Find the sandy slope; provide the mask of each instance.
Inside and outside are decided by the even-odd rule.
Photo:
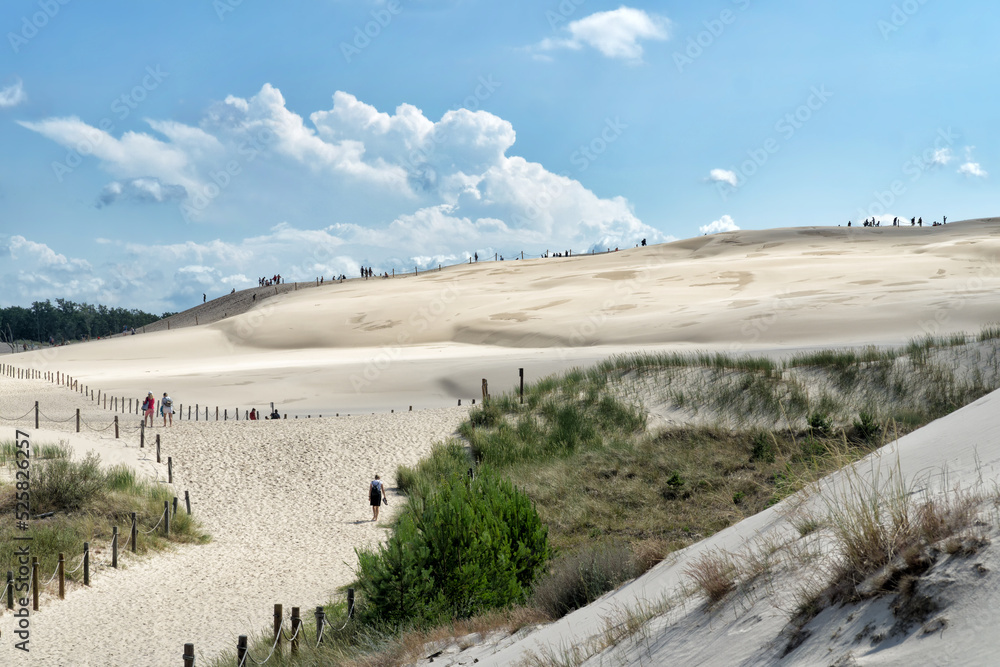
[[[388,280],[355,280],[275,295],[246,313],[207,325],[63,347],[10,357],[14,364],[67,372],[107,391],[129,395],[169,391],[180,404],[266,406],[273,400],[289,415],[449,406],[478,396],[483,377],[494,387],[513,385],[522,366],[529,380],[569,366],[596,361],[619,350],[656,347],[749,350],[844,344],[901,344],[916,335],[978,329],[982,323],[998,320],[994,296],[1000,284],[1000,220],[958,223],[936,228],[808,228],[734,232],[604,255],[481,263]],[[199,308],[226,309],[225,299],[245,300],[244,292]]]
[[[207,656],[267,622],[273,602],[306,607],[322,602],[348,578],[354,547],[376,540],[380,532],[365,522],[364,494],[368,477],[426,455],[432,442],[452,432],[464,413],[452,406],[479,396],[481,378],[488,378],[494,392],[513,385],[522,366],[528,380],[568,366],[595,361],[618,351],[655,348],[787,351],[795,347],[901,342],[926,332],[972,331],[998,319],[1000,220],[919,229],[808,228],[725,234],[598,256],[466,265],[393,280],[353,281],[275,295],[245,313],[209,324],[3,357],[3,362],[71,374],[90,387],[129,397],[169,391],[177,403],[236,408],[275,402],[288,415],[324,414],[326,418],[249,423],[183,422],[165,434],[164,446],[177,462],[177,489],[191,491],[198,512],[215,541],[97,577],[93,590],[75,591],[66,602],[49,604],[36,618],[37,664],[165,664],[176,660],[182,643],[191,641]],[[109,413],[65,389],[1,379],[0,416],[20,415],[38,398],[58,418],[80,406],[91,419],[108,421]],[[760,632],[747,617],[728,629],[740,642],[709,633],[720,624],[692,613],[678,622],[696,655],[720,657],[703,646],[752,646],[747,659],[758,660],[759,637],[771,637],[781,618],[761,611]],[[574,641],[594,630],[610,607],[599,605],[536,634],[503,656]],[[611,605],[670,589],[681,578],[679,560],[626,587]],[[688,551],[726,545],[777,525],[776,516],[759,515]],[[986,409],[979,407],[954,426],[971,430],[955,447],[976,443],[992,458],[992,449],[972,436]],[[928,447],[920,465],[940,466],[948,454]],[[99,436],[71,436],[74,446],[85,451]],[[11,617],[1,617],[5,643]],[[140,469],[163,473],[139,460]]]
[[[897,622],[890,607],[895,595],[864,604],[828,609],[805,627],[811,633],[802,645],[782,658],[787,639],[780,636],[796,606],[795,588],[822,565],[818,562],[792,576],[776,575],[777,581],[748,596],[736,595],[721,607],[709,610],[699,596],[654,619],[631,640],[591,658],[585,665],[905,665],[995,665],[1000,642],[995,631],[997,597],[1000,593],[1000,525],[989,529],[994,543],[971,557],[943,557],[920,585],[940,606],[927,620],[904,632],[892,632]],[[623,622],[626,609],[638,610],[678,596],[681,588],[691,583],[683,572],[701,555],[718,549],[739,554],[768,536],[783,539],[796,534],[789,520],[789,509],[803,501],[801,494],[685,549],[634,581],[594,603],[536,631],[495,644],[476,646],[434,664],[512,665],[532,655],[564,657],[602,635],[607,625]],[[897,465],[916,497],[924,489],[974,488],[981,482],[989,491],[1000,477],[1000,392],[996,392],[903,438],[855,467],[864,476],[885,475]],[[845,471],[824,479],[823,489],[842,488]],[[808,503],[822,512],[823,500],[815,495]]]

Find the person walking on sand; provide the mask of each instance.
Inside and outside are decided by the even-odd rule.
[[[167,420],[169,415],[170,425],[172,428],[172,416],[173,412],[172,405],[172,400],[165,391],[161,400],[161,410],[164,421],[164,427],[167,427]]]
[[[380,507],[383,501],[384,486],[380,480],[379,475],[376,474],[373,481],[371,482],[369,490],[369,498],[373,513],[372,521],[377,521]]]
[[[148,392],[147,396],[143,403],[144,425],[147,419],[150,427],[153,427],[153,422],[155,406],[155,401],[152,392]]]

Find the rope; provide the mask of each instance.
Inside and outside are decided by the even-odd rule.
[[[0,416],[0,420],[7,421],[19,421],[23,419],[29,415],[35,410],[32,406],[25,414],[18,418],[8,418]]]
[[[58,570],[59,568],[58,564],[57,564],[52,576],[43,584],[41,586],[42,589],[45,589],[48,585],[50,583],[55,579],[58,574]]]
[[[302,626],[303,627],[304,623],[302,623],[300,618],[299,627],[295,629],[294,633],[290,636],[282,630],[283,636],[290,642],[295,640],[301,631]]]
[[[282,635],[282,633],[279,629],[279,633],[275,636],[275,640],[270,652],[268,656],[263,661],[259,661],[255,659],[248,649],[246,654],[250,659],[253,662],[258,665],[262,665],[267,663],[273,655],[280,640]]]
[[[79,570],[80,570],[83,564],[84,560],[84,556],[81,556],[80,561],[76,568],[66,573],[67,575],[72,574],[73,574]]]
[[[92,427],[86,422],[81,419],[81,423],[85,426],[92,431],[98,432],[102,432],[107,430],[114,426],[114,422],[112,422],[106,427],[100,429]]]
[[[156,530],[162,522],[166,513],[161,513],[160,519],[157,523],[151,530],[147,531],[143,531],[139,530],[138,532],[146,535],[150,534]]]
[[[1,592],[0,595],[0,599],[4,598],[10,585],[10,583],[5,584],[2,594]]]
[[[73,420],[76,416],[75,414],[70,417],[66,419],[60,420],[50,417],[40,410],[39,411],[40,416],[46,421],[58,423],[64,423]]]

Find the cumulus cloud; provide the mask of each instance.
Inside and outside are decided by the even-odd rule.
[[[740,229],[735,223],[732,217],[728,214],[723,216],[718,220],[714,221],[707,225],[699,227],[700,234],[712,234],[722,232],[738,231]]]
[[[622,6],[615,10],[598,12],[572,22],[564,28],[563,36],[543,40],[535,47],[536,51],[551,51],[561,49],[581,50],[585,45],[594,48],[608,58],[627,60],[634,63],[642,61],[643,48],[640,42],[646,40],[662,41],[668,39],[670,23],[668,19],[639,9]]]
[[[23,88],[23,82],[19,80],[15,83],[6,87],[0,88],[0,109],[15,107],[27,100],[27,95]]]
[[[734,187],[738,187],[738,176],[734,171],[723,169],[717,169],[719,168],[710,170],[709,180],[713,182],[721,182],[726,183]]]
[[[512,153],[517,135],[511,123],[485,110],[454,109],[433,120],[409,103],[384,112],[346,92],[334,92],[330,107],[303,115],[291,110],[278,89],[267,84],[251,97],[230,96],[210,106],[197,124],[147,118],[148,130],[113,135],[72,116],[20,123],[83,157],[80,169],[98,167],[112,177],[95,196],[100,215],[113,216],[117,204],[178,207],[178,217],[190,222],[216,225],[225,230],[217,241],[144,246],[111,237],[98,241],[104,254],[116,260],[90,270],[86,299],[112,304],[138,303],[148,310],[172,310],[190,304],[189,297],[255,284],[255,276],[279,273],[291,279],[313,280],[317,275],[355,274],[361,265],[391,271],[460,261],[471,254],[536,255],[546,250],[630,246],[645,238],[654,243],[666,238],[640,220],[623,197],[599,197],[579,181]],[[26,272],[0,275],[11,294],[36,294]],[[149,284],[170,285],[155,296],[162,304],[145,306]],[[51,293],[80,300],[81,294],[64,282]]]

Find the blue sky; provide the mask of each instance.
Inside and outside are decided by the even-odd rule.
[[[356,273],[362,264],[378,271],[459,262],[475,251],[482,256],[633,245],[737,228],[844,224],[871,216],[957,220],[998,214],[993,180],[1000,143],[995,123],[1000,4],[983,2],[946,3],[941,0],[793,2],[726,0],[699,3],[659,2],[419,0],[157,1],[7,0],[0,13],[0,306],[59,297],[160,311],[179,309],[279,272],[290,280]]]

